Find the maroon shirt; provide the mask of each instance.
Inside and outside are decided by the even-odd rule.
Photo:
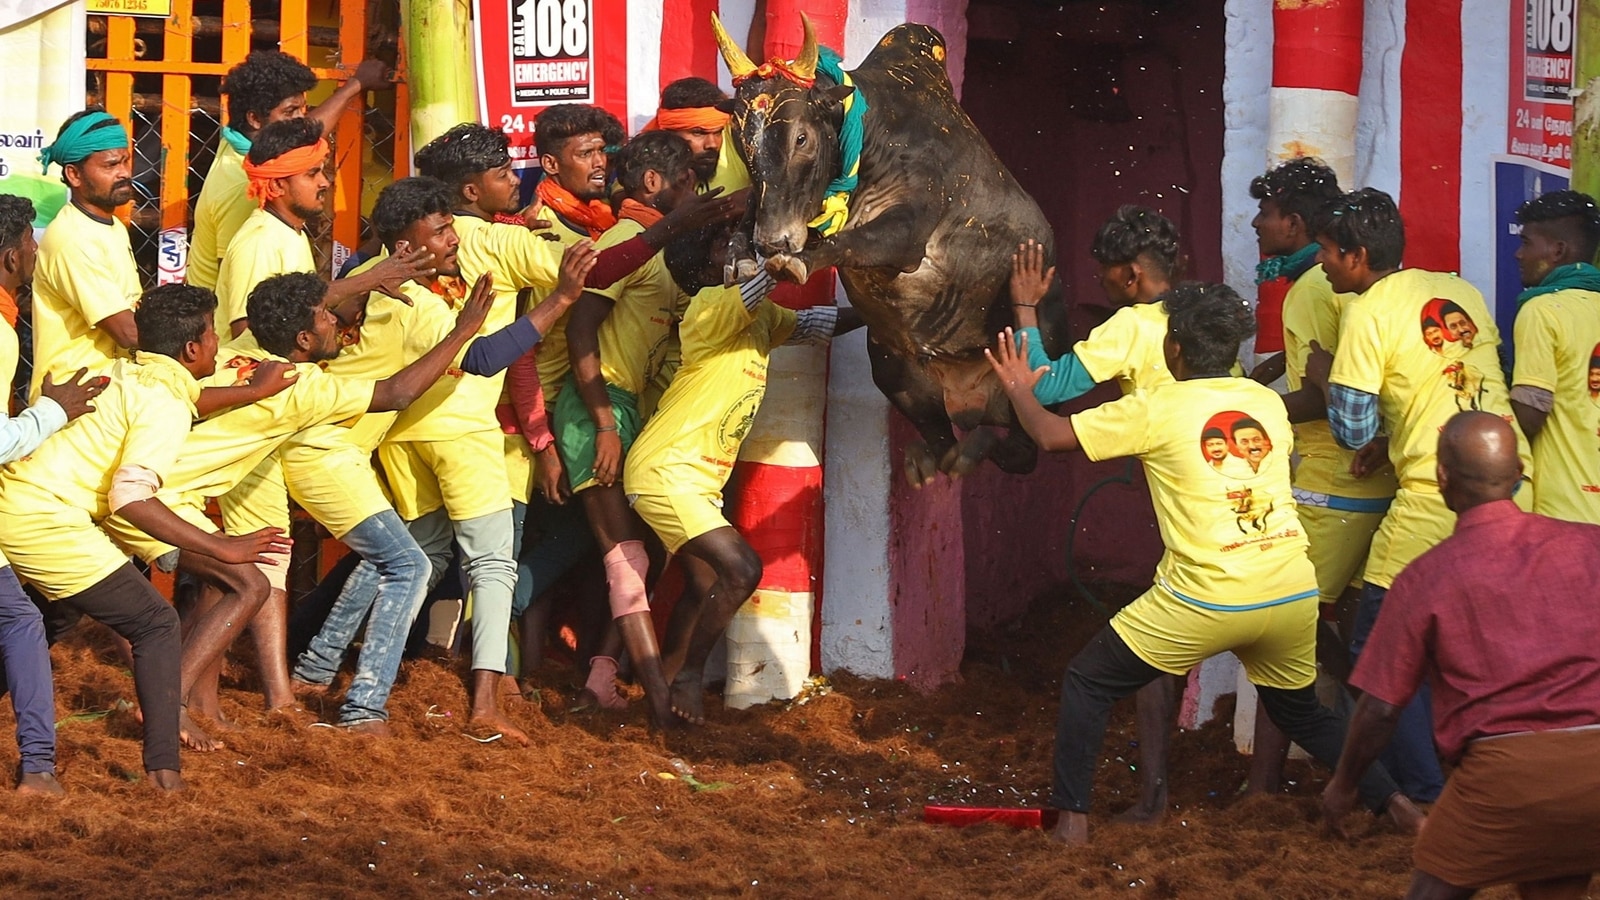
[[[1476,506],[1459,516],[1454,534],[1412,562],[1391,585],[1375,627],[1350,681],[1354,686],[1394,706],[1404,706],[1426,676],[1431,684],[1435,739],[1447,759],[1458,759],[1469,741],[1486,736],[1600,724],[1600,528],[1521,512],[1510,500]]]

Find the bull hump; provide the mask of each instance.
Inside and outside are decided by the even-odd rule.
[[[946,41],[939,31],[927,25],[916,23],[906,23],[896,26],[883,36],[862,64],[861,69],[874,68],[885,69],[914,60],[921,63],[932,62],[943,72],[946,55]]]

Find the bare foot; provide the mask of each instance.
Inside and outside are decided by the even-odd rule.
[[[229,733],[241,733],[245,727],[235,720],[228,719],[221,714],[220,708],[214,711],[190,705],[189,709],[202,716],[213,726],[213,730]]]
[[[67,793],[52,773],[42,772],[38,773],[21,773],[16,789],[16,794],[52,797],[62,797]]]
[[[268,709],[265,714],[267,722],[272,722],[281,720],[288,722],[291,726],[296,728],[308,726],[319,720],[317,715],[297,704],[287,704]]]
[[[180,740],[185,747],[200,752],[209,752],[217,750],[224,745],[213,739],[195,723],[186,710],[180,710],[179,733]],[[160,771],[173,771],[171,770],[156,770]]]
[[[146,772],[151,784],[166,792],[179,792],[188,790],[186,783],[177,770],[150,770]]]
[[[1057,824],[1051,835],[1052,839],[1061,843],[1071,846],[1085,846],[1088,842],[1088,820],[1086,814],[1064,810],[1060,812]]]
[[[376,739],[386,739],[395,736],[387,721],[373,719],[346,726],[341,726],[346,733]]]
[[[671,710],[677,717],[690,724],[698,726],[705,723],[704,703],[701,672],[687,673],[681,672],[673,682],[670,689],[670,700]]]
[[[1142,796],[1139,802],[1113,817],[1113,822],[1142,826],[1155,826],[1163,820],[1167,806],[1167,794],[1164,786],[1154,798],[1147,799]]]
[[[1396,793],[1390,799],[1386,809],[1386,815],[1403,834],[1414,835],[1420,834],[1426,822],[1426,816],[1413,802],[1402,794]]]
[[[530,740],[527,734],[515,725],[502,713],[498,710],[471,713],[469,720],[470,725],[483,727],[501,734],[505,740],[524,747],[530,745]]]

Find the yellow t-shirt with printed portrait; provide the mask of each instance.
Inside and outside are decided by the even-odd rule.
[[[1388,275],[1345,305],[1330,383],[1378,396],[1383,431],[1390,436],[1389,455],[1399,479],[1396,500],[1374,538],[1365,575],[1366,581],[1387,588],[1407,563],[1449,536],[1456,518],[1445,506],[1436,481],[1438,432],[1458,411],[1479,410],[1503,416],[1516,431],[1527,474],[1534,473],[1526,441],[1515,423],[1498,357],[1500,334],[1480,293],[1459,276],[1407,268]],[[1517,494],[1520,503],[1533,502],[1527,488]]]
[[[753,313],[745,308],[738,285],[703,289],[691,300],[680,329],[684,361],[653,415],[628,453],[623,483],[628,494],[721,494],[765,394],[769,351],[787,339],[795,327],[797,313],[763,300]]]
[[[1554,404],[1531,448],[1538,477],[1532,511],[1559,519],[1600,525],[1600,293],[1578,290],[1564,290],[1528,299],[1519,312],[1515,324],[1515,369],[1511,384],[1544,389],[1554,394]]]
[[[75,419],[29,456],[4,466],[0,478],[0,547],[20,578],[33,583],[51,600],[74,595],[102,580],[128,561],[95,526],[110,515],[108,497],[115,472],[123,466],[142,466],[164,482],[176,467],[193,419],[200,385],[176,360],[157,354],[139,353],[134,360],[118,360],[102,371],[111,380],[95,401],[95,413]]]
[[[1073,347],[1073,353],[1096,384],[1116,379],[1125,395],[1138,388],[1148,389],[1175,381],[1165,363],[1164,343],[1168,328],[1168,315],[1163,302],[1132,304],[1119,310]]]
[[[219,338],[226,342],[232,333],[230,323],[247,317],[247,302],[250,292],[265,279],[282,274],[316,271],[316,262],[308,234],[293,228],[265,209],[255,209],[243,223],[226,249],[219,270],[216,286],[218,301],[215,324]]]
[[[483,272],[494,275],[494,303],[477,336],[488,335],[510,324],[516,317],[516,294],[525,287],[548,294],[558,281],[563,244],[544,239],[520,225],[493,223],[472,216],[456,215],[453,222],[460,240],[458,258],[463,280],[470,286]],[[454,367],[395,420],[386,439],[391,442],[449,440],[469,431],[499,431],[494,412],[502,392],[504,371],[488,377],[467,374]],[[453,317],[460,304],[447,305]]]
[[[129,356],[98,323],[118,313],[134,309],[142,291],[126,225],[119,219],[99,220],[69,202],[46,229],[40,242],[33,285],[32,320],[34,346],[29,398],[37,399],[44,374],[50,373],[58,383],[81,368],[102,369],[112,360]]]
[[[229,143],[222,140],[209,170],[195,205],[193,235],[190,241],[186,280],[189,284],[214,290],[217,284],[221,260],[232,239],[252,213],[260,208],[259,202],[248,196],[248,178],[243,169],[244,156]]]
[[[1239,377],[1190,379],[1136,392],[1070,417],[1083,451],[1092,461],[1134,455],[1144,463],[1165,551],[1156,571],[1156,583],[1190,604],[1215,609],[1251,609],[1316,596],[1317,584],[1292,496],[1289,459],[1294,440],[1281,399],[1273,390]]]
[[[1340,320],[1345,305],[1354,295],[1335,293],[1322,267],[1319,263],[1303,273],[1289,289],[1282,307],[1287,384],[1291,392],[1301,390],[1312,341],[1331,352],[1337,352]],[[1294,472],[1294,485],[1301,490],[1343,498],[1376,499],[1392,497],[1398,486],[1391,466],[1358,479],[1349,472],[1355,453],[1339,446],[1334,440],[1326,418],[1312,421],[1294,424],[1295,444],[1300,460]]]
[[[683,311],[683,295],[667,269],[662,254],[657,253],[643,266],[605,289],[593,289],[589,291],[613,301],[613,307],[599,328],[598,338],[601,372],[605,382],[639,397],[660,371],[667,358],[674,324]],[[626,242],[644,232],[644,225],[625,218],[604,233],[596,245],[599,252]]]

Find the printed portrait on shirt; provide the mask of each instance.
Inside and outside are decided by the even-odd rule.
[[[1600,343],[1592,351],[1588,364],[1587,381],[1588,395],[1592,403],[1600,406]]]
[[[1434,298],[1423,304],[1420,315],[1420,334],[1430,351],[1449,361],[1440,372],[1452,392],[1458,411],[1479,410],[1486,389],[1482,372],[1464,358],[1474,345],[1479,330],[1470,315],[1456,302],[1443,298]]]
[[[1200,434],[1200,450],[1207,466],[1225,481],[1223,496],[1242,534],[1266,531],[1275,501],[1265,489],[1265,480],[1257,478],[1273,453],[1273,439],[1258,419],[1242,411],[1230,410],[1213,415],[1206,422]]]

